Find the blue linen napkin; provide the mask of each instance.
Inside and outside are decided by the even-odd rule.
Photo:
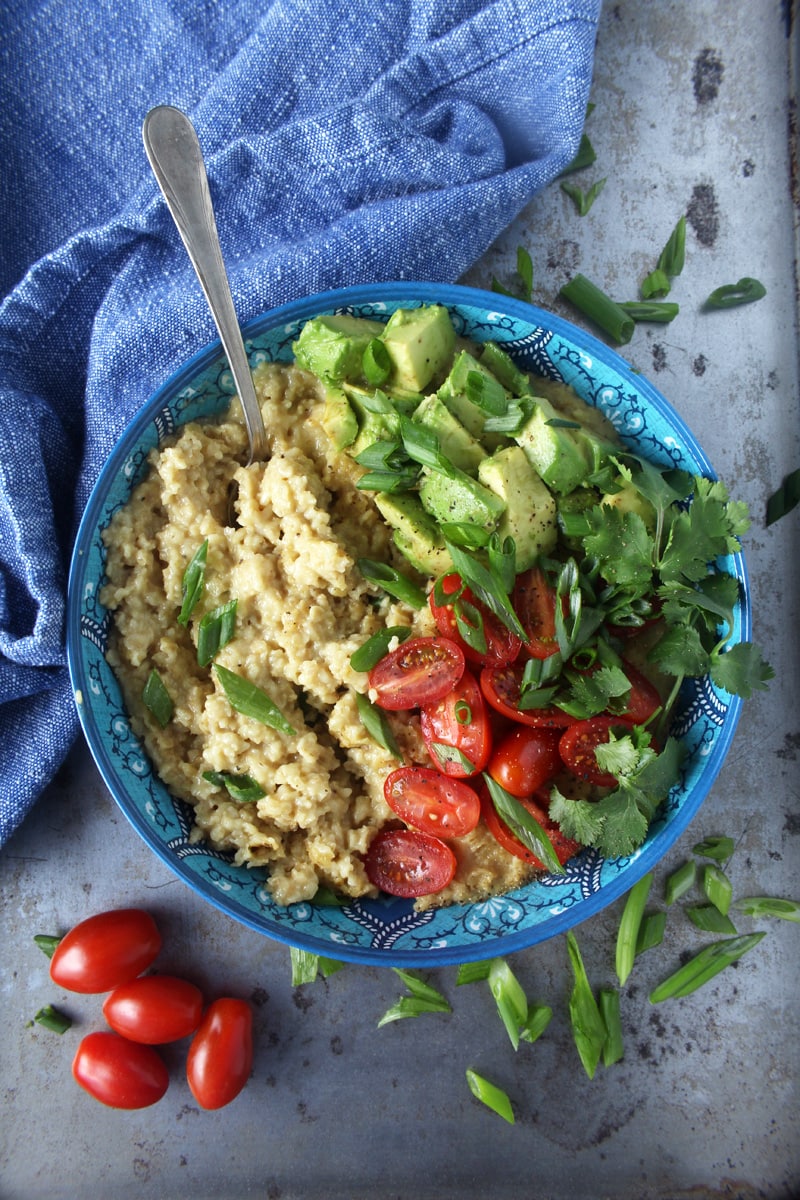
[[[212,320],[144,156],[140,129],[148,108],[168,102],[191,114],[204,149],[223,247],[240,320],[299,296],[346,284],[395,279],[454,281],[483,253],[535,193],[558,174],[576,151],[587,102],[600,0],[172,0],[66,0],[44,7],[35,0],[9,0],[0,29],[0,337],[0,842],[6,841],[58,768],[79,730],[65,663],[64,620],[67,569],[76,527],[93,483],[113,443],[135,411],[180,363],[215,337]]]

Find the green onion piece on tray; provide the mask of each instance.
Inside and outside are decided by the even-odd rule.
[[[561,296],[581,311],[586,317],[600,328],[619,345],[627,344],[633,335],[635,322],[620,305],[613,301],[599,288],[582,274],[578,273],[560,291]]]
[[[718,862],[726,862],[734,852],[735,846],[733,839],[726,836],[712,836],[701,841],[693,846],[693,853],[699,857],[710,858]]]
[[[187,625],[193,610],[203,593],[209,539],[205,539],[188,564],[185,570],[182,581],[182,602],[179,614],[177,619],[180,624]]]
[[[608,180],[605,177],[594,182],[585,192],[579,185],[563,180],[560,185],[561,189],[573,202],[579,216],[586,216]]]
[[[706,300],[704,305],[705,309],[726,309],[757,301],[766,296],[766,288],[757,280],[751,277],[742,277],[734,284],[723,285],[712,291]]]
[[[652,300],[648,301],[642,301],[620,302],[619,307],[625,311],[636,323],[670,323],[679,313],[679,304],[672,302]]]
[[[492,960],[484,960],[480,961],[460,964],[457,972],[456,985],[461,986],[488,979]]]
[[[35,1014],[34,1021],[47,1029],[62,1036],[72,1025],[72,1020],[67,1016],[51,1005],[46,1005]]]
[[[597,156],[592,143],[588,135],[584,132],[581,137],[578,150],[574,157],[561,173],[561,177],[574,173],[587,167],[593,165],[596,160]]]
[[[730,918],[711,903],[698,905],[692,905],[685,908],[686,915],[693,925],[702,931],[726,934],[736,934],[737,930]]]
[[[602,1058],[604,1066],[609,1066],[621,1060],[624,1055],[624,1049],[620,1010],[620,996],[618,990],[614,988],[604,988],[599,991],[599,1007],[606,1029],[606,1036],[602,1051]]]
[[[520,1038],[526,1042],[533,1043],[539,1038],[548,1026],[552,1018],[553,1009],[546,1005],[530,1005],[525,1019],[520,1029]]]
[[[706,947],[688,962],[651,991],[649,998],[651,1003],[659,1003],[671,998],[682,998],[698,989],[755,947],[765,935],[764,930],[749,934],[737,936],[717,941]]]
[[[411,629],[406,626],[390,626],[377,631],[350,656],[350,665],[355,671],[366,672],[370,670],[387,654],[389,645],[395,638],[400,642],[405,640],[411,635]]]
[[[152,669],[149,675],[142,693],[142,701],[159,725],[163,728],[170,722],[174,709],[173,701],[157,669]]]
[[[383,341],[379,338],[374,338],[367,344],[362,357],[362,368],[367,382],[373,386],[379,386],[387,380],[391,372],[392,366],[391,358]]]
[[[734,902],[733,907],[744,914],[758,918],[763,917],[771,917],[788,920],[794,922],[800,922],[800,904],[794,901],[782,898],[761,896],[743,898]]]
[[[227,698],[233,708],[241,714],[288,735],[294,735],[297,731],[290,724],[267,694],[249,680],[216,663],[214,668]]]
[[[785,476],[780,487],[768,498],[766,509],[766,525],[768,526],[774,523],[794,508],[800,503],[800,467]]]
[[[59,935],[46,935],[36,934],[33,939],[36,944],[48,958],[52,958],[59,943],[63,938]]]
[[[645,907],[653,881],[652,872],[642,877],[629,891],[624,907],[618,930],[616,946],[616,972],[621,987],[625,983],[631,972],[636,954],[637,941]]]
[[[520,1030],[527,1018],[528,1012],[527,998],[519,982],[505,959],[496,957],[491,963],[488,978],[488,983],[496,1004],[498,1012],[504,1024],[514,1049],[518,1048],[520,1037]]]
[[[421,588],[395,569],[386,564],[367,559],[359,559],[357,564],[361,573],[366,580],[382,588],[385,592],[417,609],[424,607],[426,600],[425,594]]]
[[[582,1063],[589,1078],[593,1078],[606,1040],[607,1032],[605,1023],[590,985],[576,939],[572,931],[568,931],[566,936],[569,956],[575,979],[569,1002],[569,1012],[574,1040]]]
[[[666,881],[664,898],[667,905],[671,905],[693,887],[696,879],[696,867],[693,862],[687,861],[669,875]]]
[[[514,1125],[515,1119],[511,1102],[506,1092],[469,1067],[466,1072],[467,1083],[473,1096],[509,1123]]]
[[[660,911],[659,912],[645,913],[640,926],[636,944],[636,956],[662,943],[665,931],[667,913]]]
[[[430,1013],[452,1012],[449,1002],[439,991],[423,980],[414,972],[398,968],[392,968],[405,984],[409,994],[402,997],[384,1013],[378,1023],[378,1028],[397,1020],[415,1017]]]
[[[677,223],[658,259],[657,268],[670,278],[677,276],[681,273],[685,264],[685,249],[686,217],[682,216]]]
[[[368,696],[359,693],[355,693],[356,702],[360,718],[365,729],[369,736],[397,759],[402,762],[402,755],[385,714],[369,700]]]
[[[722,869],[715,864],[706,864],[703,868],[701,879],[702,888],[707,898],[718,910],[722,915],[728,915],[732,899],[732,886],[729,879]]]
[[[642,283],[641,288],[642,297],[646,301],[662,299],[669,293],[671,285],[668,275],[661,268],[657,268],[648,274]]]
[[[197,660],[200,666],[208,666],[219,651],[232,640],[235,630],[238,601],[233,599],[203,616],[198,627]]]

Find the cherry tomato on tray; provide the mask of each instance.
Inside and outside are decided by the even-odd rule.
[[[475,828],[480,817],[480,802],[474,789],[458,780],[448,778],[435,769],[418,766],[397,768],[384,781],[384,795],[389,806],[407,825],[419,831],[444,838],[465,836]]]
[[[419,637],[410,639],[383,657],[369,673],[369,688],[377,693],[377,704],[386,710],[399,711],[435,702],[447,694],[461,678],[465,664],[463,651],[453,640],[440,637]]]
[[[422,735],[434,764],[444,774],[458,778],[468,777],[482,770],[488,762],[492,746],[492,730],[483,696],[476,680],[469,670],[465,670],[453,689],[435,703],[422,706],[420,712],[420,724]]]
[[[633,722],[624,718],[605,715],[602,715],[576,722],[564,731],[559,741],[559,752],[564,763],[578,778],[601,787],[614,787],[617,783],[615,776],[602,770],[597,761],[595,751],[598,746],[609,742],[611,731],[627,734],[633,727]]]
[[[494,749],[488,765],[488,773],[508,792],[518,798],[530,796],[551,778],[561,768],[561,760],[558,749],[560,730],[543,727],[518,726],[504,736]]]
[[[498,666],[514,661],[520,652],[522,642],[493,613],[478,601],[468,587],[463,587],[460,598],[480,613],[486,644],[486,652],[481,652],[464,640],[459,631],[456,612],[454,604],[437,604],[437,588],[432,589],[429,598],[429,604],[438,630],[441,635],[455,641],[461,648],[467,660],[475,664]],[[462,580],[458,574],[452,573],[443,577],[440,582],[441,588],[446,596],[452,596],[462,588]]]
[[[516,837],[497,813],[487,789],[483,787],[481,791],[482,816],[491,834],[503,849],[525,862],[542,870],[546,869],[545,864],[526,846]],[[561,864],[565,863],[581,849],[580,843],[566,837],[561,831],[557,824],[551,821],[544,806],[548,803],[547,791],[540,791],[534,797],[520,798],[520,802],[542,827],[550,841]]]
[[[161,937],[151,915],[143,910],[130,908],[107,911],[88,918],[72,928],[58,944],[50,962],[50,976],[56,984],[71,991],[88,994],[104,992],[133,979],[149,967],[155,959],[161,947]]]
[[[439,892],[451,882],[456,870],[456,858],[449,846],[437,837],[413,829],[382,830],[372,841],[365,856],[365,870],[372,884],[388,894],[406,898],[414,898]]]
[[[72,1071],[76,1082],[98,1101],[110,1107],[129,1110],[147,1107],[159,1101],[168,1088],[169,1076],[166,1065],[152,1047],[133,1042],[112,1032],[98,1031],[89,1034],[81,1041],[73,1062]]]
[[[167,975],[145,975],[115,988],[105,999],[101,1009],[110,1027],[118,1033],[135,1042],[153,1045],[176,1041],[193,1033],[200,1023],[203,1007],[203,998],[199,989],[187,980]]]
[[[208,1110],[218,1109],[230,1103],[241,1091],[249,1078],[253,1065],[252,1009],[247,1002],[236,998],[224,997],[214,1001],[209,1007],[191,1043],[187,1058],[187,1079],[192,1093],[200,1106]]]

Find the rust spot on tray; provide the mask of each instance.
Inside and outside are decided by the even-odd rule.
[[[703,246],[710,247],[714,245],[719,232],[719,209],[714,186],[708,183],[702,183],[696,185],[693,189],[691,200],[688,206],[686,214],[688,222],[695,234],[699,243]]]
[[[696,56],[692,77],[694,96],[699,107],[707,105],[714,101],[718,94],[724,73],[724,66],[722,60],[717,51],[706,47]]]

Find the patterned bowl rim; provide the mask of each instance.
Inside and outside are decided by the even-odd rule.
[[[396,944],[386,930],[397,929],[397,944],[416,923],[410,902],[382,898],[333,911],[350,915],[363,908],[365,925],[378,923],[382,934],[371,945],[338,940],[335,917],[326,938],[305,928],[308,906],[292,906],[269,917],[247,907],[188,869],[135,805],[101,736],[81,647],[82,604],[86,585],[87,550],[96,533],[108,491],[143,436],[167,404],[223,355],[218,339],[200,349],[163,383],[126,426],[102,469],[87,504],[77,535],[68,577],[67,659],[80,722],[99,773],[126,817],[157,857],[211,905],[258,932],[282,943],[341,960],[384,966],[433,967],[505,955],[557,936],[599,912],[625,893],[666,854],[692,821],[715,781],[730,747],[739,720],[741,700],[725,694],[725,710],[699,777],[685,793],[673,818],[665,822],[656,817],[644,845],[628,858],[613,861],[618,871],[589,894],[559,912],[556,904],[543,920],[507,930],[494,928],[488,938],[479,933],[466,943],[436,944],[438,939],[418,938],[411,946]],[[438,303],[487,313],[487,320],[504,317],[561,339],[623,379],[666,422],[679,440],[693,471],[714,478],[717,476],[692,432],[667,400],[616,352],[574,324],[521,300],[460,285],[393,282],[336,289],[285,304],[258,316],[242,326],[246,342],[285,327],[287,344],[296,336],[296,324],[324,312]],[[749,582],[743,554],[729,555],[726,566],[740,583],[738,640],[749,640],[751,625]],[[583,872],[600,877],[606,862],[590,850]],[[537,883],[509,895],[512,903]],[[452,906],[462,914],[475,905]]]

